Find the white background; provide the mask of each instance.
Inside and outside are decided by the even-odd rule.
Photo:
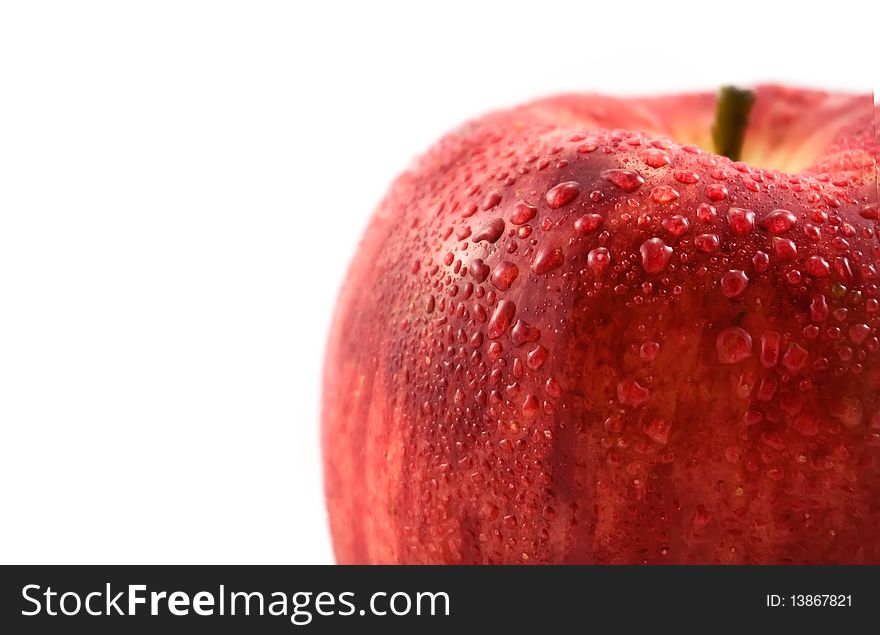
[[[865,89],[878,82],[880,9],[871,1],[816,3],[537,2],[339,3],[325,2],[8,2],[0,12],[0,563],[321,563],[333,561],[322,496],[318,429],[321,357],[336,291],[367,216],[393,176],[439,135],[470,116],[549,93],[584,90],[645,94],[769,79],[839,89]]]

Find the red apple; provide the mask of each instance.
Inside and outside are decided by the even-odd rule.
[[[562,96],[487,115],[446,136],[395,181],[366,231],[342,290],[327,349],[323,409],[325,483],[335,554],[340,563],[880,563],[880,225],[878,221],[878,148],[871,97],[765,86],[756,89],[748,126],[742,118],[749,99],[733,91],[718,103],[712,93],[631,100],[592,95]],[[738,153],[743,131],[742,162],[712,152],[713,142],[728,156]]]

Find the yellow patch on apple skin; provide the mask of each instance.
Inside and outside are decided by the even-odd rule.
[[[743,161],[757,167],[775,169],[794,174],[813,168],[824,154],[823,164],[834,157],[827,152],[842,135],[848,135],[859,123],[872,117],[873,101],[870,95],[853,94],[849,95],[823,93],[819,91],[804,93],[797,93],[778,87],[765,87],[760,89],[746,136],[743,151]],[[851,147],[846,149],[865,153],[866,148]]]
[[[368,396],[369,406],[366,417],[362,424],[370,426],[364,437],[366,462],[363,476],[367,500],[364,508],[370,512],[362,519],[366,542],[369,547],[369,561],[376,563],[401,561],[406,555],[398,552],[400,526],[397,517],[397,506],[401,499],[402,480],[406,471],[404,467],[405,444],[404,433],[404,418],[399,405],[404,402],[405,394],[399,394],[397,399],[391,400],[381,393],[385,387],[400,383],[388,378],[386,370],[380,364],[375,370],[374,393]]]
[[[757,96],[746,131],[741,161],[757,168],[774,169],[794,175],[816,166],[817,162],[842,135],[847,135],[859,122],[872,117],[875,106],[871,95],[828,93],[820,91],[796,91],[777,86],[760,86],[755,89]],[[609,127],[607,119],[615,113],[626,113],[629,128],[657,137],[669,139],[680,145],[694,145],[711,154],[715,153],[711,131],[715,113],[716,96],[714,92],[633,100],[596,97],[591,107],[582,109],[562,108],[557,98],[548,99],[533,107],[535,113],[558,126],[584,129]],[[872,148],[849,148],[850,151],[861,152],[867,161],[873,163]]]

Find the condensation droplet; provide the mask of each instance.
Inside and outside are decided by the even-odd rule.
[[[820,256],[814,255],[807,259],[805,266],[805,268],[808,274],[816,278],[824,278],[830,275],[831,271],[831,267],[825,259]]]
[[[697,207],[696,212],[697,218],[702,222],[707,223],[713,221],[717,215],[716,207],[706,203],[702,203]]]
[[[524,320],[518,318],[511,331],[511,341],[514,346],[517,347],[529,342],[536,342],[540,337],[540,329],[531,326]]]
[[[670,164],[670,159],[669,154],[660,149],[651,148],[644,151],[640,154],[640,157],[645,164],[653,168],[659,168]]]
[[[726,297],[731,298],[737,297],[744,292],[748,285],[749,279],[743,270],[730,270],[723,275],[720,282],[722,294]]]
[[[501,300],[496,307],[489,320],[487,328],[487,334],[490,339],[498,339],[506,332],[510,325],[516,310],[516,306],[512,301],[506,300]]]
[[[476,259],[469,265],[469,270],[475,281],[481,283],[485,281],[489,274],[490,270],[489,266],[485,264],[482,259]]]
[[[769,267],[770,260],[768,254],[762,251],[757,251],[752,259],[753,266],[756,273],[762,273],[766,272]]]
[[[781,336],[778,332],[772,331],[765,331],[761,337],[761,344],[760,361],[765,368],[770,368],[775,366],[778,362],[780,353],[781,341]]]
[[[522,407],[523,416],[529,419],[533,418],[538,413],[539,407],[539,403],[537,399],[534,395],[530,394],[525,397]],[[515,519],[514,524],[515,526]]]
[[[653,362],[660,350],[660,344],[653,341],[642,343],[639,350],[641,359],[647,362]]]
[[[603,247],[599,247],[591,250],[588,254],[587,259],[587,263],[588,267],[596,278],[600,279],[604,277],[610,265],[611,259],[609,250]]]
[[[743,360],[751,356],[752,352],[752,339],[748,332],[739,327],[729,327],[722,330],[716,338],[716,346],[719,362],[726,364],[733,364]]]
[[[789,231],[797,223],[797,218],[790,210],[778,209],[761,218],[760,227],[771,234],[776,235],[780,235]]]
[[[728,194],[728,190],[724,185],[714,184],[706,187],[705,193],[707,198],[711,201],[718,202],[725,199]]]
[[[622,381],[618,384],[617,391],[618,399],[621,404],[636,407],[640,406],[647,401],[650,395],[649,390],[640,385],[637,381],[630,379]]]
[[[678,215],[674,215],[664,218],[661,224],[664,229],[671,235],[678,238],[688,232],[689,226],[689,222],[684,216]]]
[[[520,201],[514,207],[510,220],[513,225],[524,225],[534,218],[537,214],[537,207],[528,204],[524,202]]]
[[[844,397],[830,404],[829,411],[831,416],[838,420],[844,427],[851,430],[857,428],[862,422],[864,411],[863,406],[860,400],[846,397]]]
[[[808,351],[796,343],[791,343],[782,359],[782,362],[786,369],[793,373],[796,373],[804,367],[808,358]]]
[[[671,423],[663,418],[654,418],[648,425],[645,431],[647,436],[656,443],[663,445],[667,445],[671,429]]]
[[[574,181],[567,181],[559,184],[551,188],[546,194],[545,199],[548,205],[552,209],[557,209],[562,207],[573,201],[580,194],[580,184]]]
[[[676,170],[673,174],[674,179],[680,183],[687,184],[693,184],[697,183],[700,179],[700,175],[696,172],[689,170]]]
[[[795,258],[797,254],[797,248],[794,242],[789,239],[775,237],[772,241],[773,250],[777,258],[781,260],[790,260]]]
[[[546,274],[560,267],[564,261],[564,254],[560,248],[552,248],[546,247],[537,252],[531,268],[533,272],[539,275]]]
[[[849,337],[852,342],[857,345],[861,345],[867,338],[871,331],[871,328],[866,324],[853,324],[849,330]]]
[[[503,219],[499,218],[496,218],[481,227],[473,236],[472,241],[477,242],[486,241],[490,243],[494,243],[500,238],[504,231],[505,224]]]
[[[574,226],[576,231],[583,234],[589,234],[597,230],[604,223],[604,218],[597,214],[585,214],[576,220]]]
[[[504,261],[496,265],[490,276],[490,282],[497,288],[502,291],[507,290],[517,278],[519,274],[519,268],[513,263],[508,261]]]
[[[548,353],[547,349],[539,344],[527,354],[527,364],[531,370],[538,370],[543,364],[547,357]]]
[[[697,250],[703,253],[714,253],[718,251],[720,247],[720,240],[718,236],[714,234],[702,234],[695,237],[694,244]]]
[[[741,236],[749,235],[753,231],[755,223],[755,213],[751,210],[735,207],[731,207],[728,211],[727,217],[729,226],[734,234]]]
[[[485,197],[481,205],[481,209],[486,210],[492,209],[499,204],[502,198],[501,193],[496,190],[493,190]]]
[[[631,170],[621,169],[610,169],[602,172],[601,176],[617,188],[625,192],[630,193],[634,192],[644,184],[645,180],[639,173]]]
[[[659,273],[665,270],[673,252],[672,248],[668,246],[659,238],[653,238],[644,242],[640,248],[643,269],[648,273]]]
[[[662,185],[658,185],[653,188],[650,195],[652,200],[657,203],[666,204],[676,201],[680,196],[679,192],[670,186]]]
[[[704,505],[697,505],[697,506],[691,520],[692,531],[693,530],[695,534],[700,534],[711,521],[712,519],[712,514],[706,509]]]

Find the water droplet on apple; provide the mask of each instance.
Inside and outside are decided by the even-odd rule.
[[[702,203],[697,206],[696,213],[698,220],[705,223],[713,221],[717,215],[716,207],[706,203]]]
[[[853,273],[849,261],[846,257],[838,257],[834,259],[834,269],[837,277],[847,283],[851,281],[853,277]]]
[[[864,324],[853,324],[849,330],[849,337],[852,342],[857,345],[861,345],[867,338],[871,331],[870,325]]]
[[[749,280],[744,271],[740,270],[730,270],[723,275],[720,282],[722,294],[726,297],[731,298],[737,297],[747,288]]]
[[[521,408],[524,418],[531,419],[537,415],[539,408],[539,403],[537,398],[534,395],[530,394],[526,396]]]
[[[756,394],[757,399],[764,402],[771,402],[778,389],[778,382],[774,379],[770,377],[766,377],[762,379]]]
[[[808,274],[816,278],[824,278],[830,275],[831,270],[830,266],[826,260],[820,256],[814,255],[807,259],[805,268]]]
[[[781,260],[791,260],[795,258],[797,254],[797,248],[795,243],[790,239],[775,237],[772,241],[773,250],[777,258]]]
[[[490,270],[489,266],[485,264],[482,259],[475,259],[469,266],[469,270],[476,282],[481,283],[485,281],[489,274]]]
[[[718,236],[714,234],[700,234],[694,240],[694,244],[697,250],[703,253],[714,253],[718,251],[720,247],[720,240]]]
[[[773,235],[780,235],[789,231],[797,223],[797,217],[790,210],[778,209],[761,218],[760,224],[761,228]]]
[[[763,273],[767,271],[769,267],[770,260],[768,254],[762,251],[757,251],[752,259],[753,266],[756,273]]]
[[[697,505],[696,509],[692,517],[691,522],[692,529],[695,534],[700,534],[708,525],[712,520],[712,514],[706,509],[704,505]]]
[[[679,192],[670,186],[662,185],[658,185],[651,190],[651,199],[655,202],[661,204],[667,204],[676,201],[680,196]]]
[[[500,238],[504,231],[505,224],[503,219],[497,218],[490,221],[479,229],[473,236],[473,241],[478,242],[485,241],[490,243],[494,243]]]
[[[676,170],[673,175],[676,181],[685,184],[693,184],[697,183],[700,179],[700,175],[696,172],[688,170]]]
[[[647,362],[653,362],[660,350],[660,344],[653,341],[649,341],[641,344],[639,351],[641,359]]]
[[[719,361],[724,364],[733,364],[743,360],[751,356],[752,352],[752,339],[748,332],[739,327],[729,327],[722,330],[718,335],[716,339],[716,347]]]
[[[538,251],[532,265],[532,271],[539,275],[546,274],[560,267],[564,261],[564,254],[560,248],[553,248],[545,247]]]
[[[573,201],[580,194],[580,183],[573,181],[567,181],[559,184],[551,188],[546,194],[545,199],[548,205],[552,209],[557,209],[562,207]]]
[[[665,270],[673,252],[672,248],[668,246],[659,238],[653,238],[644,242],[640,248],[643,269],[648,273],[659,273]]]
[[[512,365],[512,373],[515,379],[520,379],[524,376],[525,372],[522,362],[519,358],[515,358]]]
[[[813,413],[806,412],[798,415],[794,421],[794,429],[803,436],[808,437],[816,436],[819,431],[818,421]]]
[[[713,184],[706,187],[705,194],[708,199],[713,202],[718,202],[725,199],[728,195],[728,191],[725,186],[718,184]]]
[[[502,291],[507,290],[517,278],[519,273],[519,269],[514,263],[507,261],[503,261],[497,265],[491,274],[490,281],[495,287]]]
[[[498,360],[501,356],[503,352],[504,348],[502,342],[494,341],[490,343],[488,349],[489,359],[494,362]],[[500,371],[498,371],[498,379],[500,379]]]
[[[602,172],[601,176],[617,188],[625,192],[630,193],[634,192],[644,184],[645,180],[639,173],[631,170],[621,169],[610,169]]]
[[[749,235],[753,231],[755,223],[755,213],[751,210],[735,207],[731,207],[728,211],[727,217],[729,226],[734,234],[741,236]]]
[[[597,214],[585,214],[576,220],[574,226],[576,231],[583,234],[589,234],[597,230],[604,223],[604,218]]]
[[[847,429],[852,430],[856,428],[862,423],[864,412],[863,406],[861,400],[844,397],[830,404],[829,413],[843,425]]]
[[[687,233],[689,226],[689,222],[684,216],[678,215],[673,215],[663,219],[661,223],[662,226],[668,233],[677,238]]]
[[[537,344],[527,355],[527,365],[533,370],[537,370],[542,366],[548,355],[547,349],[539,344]]]
[[[775,366],[778,362],[781,344],[781,336],[778,332],[772,331],[767,331],[761,335],[761,344],[760,361],[765,368],[770,368]]]
[[[597,144],[591,141],[588,141],[578,146],[576,150],[578,153],[585,154],[593,152],[598,148]]]
[[[479,330],[471,335],[468,341],[469,346],[474,349],[479,349],[483,342],[483,335]]]
[[[527,223],[535,217],[537,213],[537,207],[528,204],[524,202],[520,201],[514,207],[510,220],[513,225],[523,225]]]
[[[492,209],[499,204],[502,199],[502,194],[496,190],[493,190],[485,197],[481,205],[481,209],[486,210]]]
[[[600,279],[604,277],[610,265],[611,259],[609,249],[602,247],[591,249],[587,256],[587,263],[588,267],[596,278]]]
[[[782,363],[788,370],[794,374],[801,370],[805,365],[808,358],[808,351],[796,343],[791,343],[788,349],[782,359]]]
[[[618,399],[621,404],[634,407],[638,407],[647,401],[650,395],[649,390],[640,385],[637,381],[630,379],[622,381],[618,384],[617,391]]]
[[[511,341],[514,346],[517,347],[529,342],[534,342],[540,339],[540,329],[531,326],[524,320],[518,318],[511,331]]]
[[[662,150],[653,148],[643,151],[640,155],[643,162],[650,167],[657,168],[663,167],[670,164],[670,158],[668,154]]]
[[[671,431],[671,423],[663,418],[654,418],[648,425],[645,431],[648,438],[658,444],[665,445],[668,443],[669,435]]]
[[[492,340],[500,338],[509,328],[517,307],[512,301],[506,300],[501,300],[496,307],[489,320],[487,328],[487,336]]]

